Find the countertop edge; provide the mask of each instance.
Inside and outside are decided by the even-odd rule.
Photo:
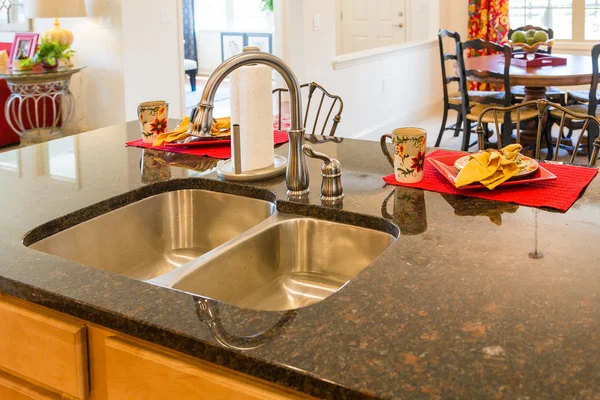
[[[305,372],[266,362],[232,350],[217,346],[173,332],[163,328],[126,317],[122,317],[116,312],[95,307],[61,295],[33,286],[0,276],[0,293],[77,318],[114,331],[167,348],[174,351],[260,379],[287,388],[318,398],[375,399],[371,394],[359,392],[353,390],[322,379]],[[147,335],[133,334],[126,328],[135,325],[143,326]],[[160,336],[165,340],[156,340]],[[106,321],[112,322],[107,325]],[[177,342],[177,346],[172,345]]]

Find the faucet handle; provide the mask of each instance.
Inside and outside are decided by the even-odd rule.
[[[328,156],[326,154],[314,151],[310,145],[304,145],[303,147],[303,151],[306,156],[313,158],[321,159],[325,163],[331,163],[331,158]]]
[[[314,151],[310,145],[306,144],[303,147],[303,151],[306,156],[322,160],[324,162],[321,169],[323,178],[321,190],[321,200],[328,202],[337,202],[343,199],[343,189],[341,177],[342,175],[342,170],[340,162],[336,159],[328,156],[326,154]]]

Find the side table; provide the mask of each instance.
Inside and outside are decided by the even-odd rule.
[[[5,105],[4,109],[6,120],[13,130],[23,138],[30,139],[39,139],[54,135],[60,134],[73,115],[75,105],[73,96],[69,88],[71,77],[86,67],[78,66],[68,67],[64,66],[52,71],[37,69],[29,71],[11,71],[0,73],[0,79],[5,79],[11,94]]]

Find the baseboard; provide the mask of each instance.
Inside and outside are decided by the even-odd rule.
[[[394,117],[384,121],[381,123],[357,134],[352,136],[353,139],[363,139],[368,136],[380,136],[386,133],[390,133],[393,129],[404,126],[411,125],[415,125],[414,121],[420,119],[425,119],[433,114],[432,113],[439,109],[441,110],[443,106],[443,100],[436,100],[418,109],[406,113],[399,117]]]
[[[211,75],[214,71],[214,69],[199,69],[198,72],[198,76],[207,77]]]

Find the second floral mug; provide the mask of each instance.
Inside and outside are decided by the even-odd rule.
[[[423,180],[424,176],[424,171],[427,131],[420,128],[397,128],[390,134],[383,135],[380,142],[383,153],[394,168],[395,177],[398,182],[403,183],[417,183]],[[387,139],[391,139],[393,146],[393,156],[389,151],[386,143]]]
[[[145,143],[153,143],[156,138],[161,134],[166,132],[168,128],[168,114],[169,104],[164,101],[152,101],[139,104],[138,109],[138,116],[141,126],[142,138]]]

